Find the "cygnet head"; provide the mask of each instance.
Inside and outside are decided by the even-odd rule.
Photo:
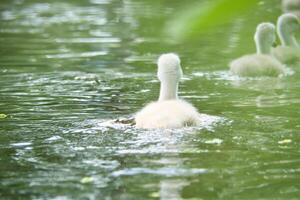
[[[290,13],[286,13],[288,14],[284,14],[279,17],[277,23],[277,31],[282,44],[282,45],[286,46],[297,47],[299,46],[298,43],[295,38],[294,35],[296,32],[300,31],[300,25],[298,17]]]
[[[298,17],[293,14],[289,13],[285,14],[284,14],[279,17],[277,22],[277,26],[279,30],[283,28],[286,33],[292,34],[298,31],[300,31],[300,25]]]
[[[169,54],[163,54],[159,57],[158,62],[158,73],[157,71],[158,78],[161,82],[168,81],[168,82],[171,81],[178,82],[179,80],[182,76],[182,71],[179,58],[176,54],[172,53],[167,53]]]
[[[274,24],[265,22],[258,25],[256,31],[254,38],[256,44],[257,52],[258,53],[265,54],[269,54],[271,51],[272,46],[275,42],[276,40],[275,29],[276,31],[275,26]]]

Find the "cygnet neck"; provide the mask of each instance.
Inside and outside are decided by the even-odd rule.
[[[258,54],[271,54],[271,50],[272,46],[267,43],[265,43],[259,40],[255,40],[256,46],[257,55]]]
[[[282,26],[279,26],[278,29],[278,34],[281,42],[283,46],[287,46],[297,48],[299,48],[299,45],[294,35],[285,30],[286,29]]]
[[[174,100],[178,99],[178,81],[176,80],[167,80],[169,81],[163,80],[165,81],[161,81],[160,90],[159,101]]]

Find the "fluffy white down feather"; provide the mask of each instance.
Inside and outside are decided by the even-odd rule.
[[[258,54],[254,54],[250,55],[246,55],[242,57],[232,61],[230,64],[230,71],[235,74],[241,76],[247,76],[251,77],[260,76],[272,76],[276,77],[282,74],[286,74],[285,73],[286,70],[284,65],[282,64],[277,60],[271,56],[270,55]]]
[[[256,29],[255,36],[254,34],[254,39],[256,46],[256,50],[257,50],[256,54],[245,55],[239,58],[234,60],[229,64],[231,72],[239,76],[249,77],[262,76],[270,76],[277,77],[286,73],[285,66],[282,64],[275,58],[271,55],[272,44],[274,43],[276,38],[275,35],[276,29],[274,24],[266,22],[259,24]]]
[[[272,50],[272,55],[278,60],[282,63],[287,64],[294,64],[298,62],[300,62],[300,51],[298,49],[291,47],[283,46],[279,46],[273,49]]]
[[[196,126],[200,124],[199,115],[196,109],[192,105],[185,101],[181,100],[169,100],[163,101],[153,102],[149,104],[136,114],[135,120],[136,122],[136,127],[139,128],[151,129],[156,128],[179,128],[187,126]]]
[[[200,116],[196,109],[192,105],[185,101],[178,99],[178,87],[179,81],[182,76],[182,71],[179,57],[173,53],[169,53],[167,54],[163,54],[159,57],[158,62],[158,69],[157,76],[161,83],[160,86],[160,93],[159,98],[157,102],[153,102],[149,104],[136,114],[135,119],[137,129],[138,128],[150,129],[159,128],[179,128],[187,126],[195,126],[201,123],[199,118]]]

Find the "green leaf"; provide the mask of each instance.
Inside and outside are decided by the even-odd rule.
[[[257,4],[260,0],[218,0],[216,1],[211,1],[207,3],[199,3],[191,6],[186,9],[167,26],[167,30],[169,34],[173,39],[180,40],[185,40],[191,38],[196,37],[205,32],[222,24],[229,22],[234,19],[238,16]]]

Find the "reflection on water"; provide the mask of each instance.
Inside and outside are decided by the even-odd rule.
[[[0,5],[0,113],[7,116],[0,119],[0,199],[11,199],[71,199],[259,199],[298,199],[300,190],[299,179],[299,103],[299,66],[289,66],[290,72],[287,76],[274,79],[264,77],[253,79],[235,77],[228,72],[228,64],[231,59],[254,51],[253,32],[261,19],[274,21],[281,12],[279,3],[263,1],[258,8],[209,34],[202,35],[197,42],[178,43],[161,34],[165,24],[180,9],[186,6],[187,2],[180,1],[166,2],[161,1],[111,0],[99,0],[64,2],[56,1],[39,2],[32,0],[4,0]],[[176,130],[139,130],[129,123],[123,123],[147,103],[158,99],[159,83],[156,78],[156,60],[158,55],[166,52],[177,52],[181,57],[185,76],[180,89],[180,96],[192,103],[200,110],[203,123],[200,127],[193,127]]]

